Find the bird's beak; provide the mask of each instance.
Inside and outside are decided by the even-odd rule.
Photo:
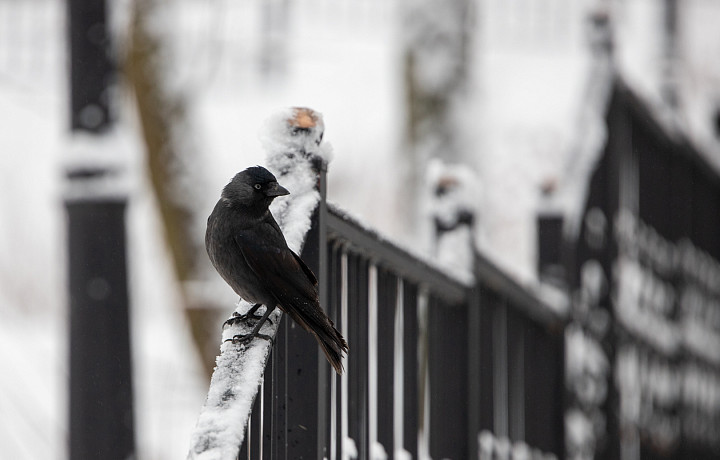
[[[288,190],[276,183],[270,187],[266,192],[266,195],[270,197],[274,197],[288,195],[291,193]]]

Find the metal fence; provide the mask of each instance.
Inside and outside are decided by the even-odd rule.
[[[288,319],[282,321],[239,458],[307,459],[386,458],[504,458],[492,445],[524,446],[539,459],[563,456],[563,319],[477,254],[477,284],[466,286],[331,208],[323,202],[316,211],[302,256],[319,277],[321,304],[351,345],[342,378],[330,369],[312,337]],[[486,434],[482,453],[479,442],[481,433]]]

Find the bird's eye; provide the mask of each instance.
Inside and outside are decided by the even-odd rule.
[[[254,187],[256,190],[260,190],[262,188],[261,184],[255,184]]]

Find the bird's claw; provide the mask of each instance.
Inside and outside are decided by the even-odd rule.
[[[224,322],[222,327],[231,326],[241,322],[246,322],[249,320],[254,320],[258,321],[262,319],[264,315],[258,315],[253,313],[243,314],[242,315],[237,312],[233,312],[233,316],[229,318]],[[271,318],[267,318],[270,324],[274,324]]]
[[[260,320],[263,316],[254,314],[250,315],[246,315],[248,314],[241,315],[236,312],[234,312],[232,317],[227,319],[223,324],[223,328],[227,326],[231,326],[237,324],[241,322],[245,322],[249,320]]]
[[[225,340],[224,342],[231,342],[234,344],[246,344],[252,341],[255,337],[267,340],[273,344],[273,338],[269,335],[257,333],[255,334],[251,333],[249,334],[241,334],[235,335],[231,338]]]

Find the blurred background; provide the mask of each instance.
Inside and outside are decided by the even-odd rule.
[[[546,204],[547,193],[589,178],[573,176],[578,158],[596,156],[603,146],[602,118],[611,81],[618,75],[659,118],[684,134],[709,164],[720,167],[720,3],[713,0],[421,0],[118,0],[107,3],[107,26],[95,40],[107,48],[112,66],[102,96],[109,114],[101,134],[109,138],[90,162],[122,171],[118,194],[127,197],[127,255],[137,459],[166,459],[184,457],[217,351],[222,319],[231,313],[236,298],[210,269],[202,245],[205,221],[221,190],[235,172],[265,160],[258,134],[266,117],[287,106],[308,106],[322,113],[334,155],[328,171],[328,199],[388,237],[421,254],[429,253],[426,168],[432,158],[466,166],[476,174],[474,205],[479,218],[475,238],[480,250],[524,285],[538,284],[536,215]],[[0,445],[5,459],[66,458],[68,438],[69,327],[68,268],[74,256],[67,248],[67,206],[77,191],[70,178],[89,151],[71,117],[70,12],[82,12],[81,1],[39,0],[0,0],[0,349]],[[97,114],[85,112],[79,123],[93,132]]]

